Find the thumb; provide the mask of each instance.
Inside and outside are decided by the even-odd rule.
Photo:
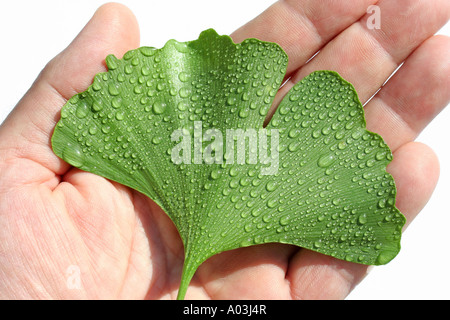
[[[95,74],[106,70],[104,60],[107,55],[113,53],[119,58],[128,50],[139,47],[139,30],[137,22],[132,12],[124,6],[116,3],[110,3],[102,6],[97,10],[91,19],[69,46],[46,65],[32,86],[26,94],[19,102],[0,128],[0,161],[5,162],[16,158],[31,160],[45,167],[55,174],[62,174],[70,167],[52,152],[50,141],[53,130],[60,116],[60,109],[71,96],[86,89],[91,84]]]

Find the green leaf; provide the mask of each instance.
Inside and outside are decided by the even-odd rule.
[[[155,201],[171,218],[178,230],[185,248],[185,261],[178,298],[183,298],[189,283],[199,265],[213,255],[226,250],[270,242],[288,243],[320,252],[337,258],[364,264],[385,264],[395,257],[400,249],[401,230],[405,220],[395,206],[396,191],[393,179],[385,170],[392,157],[390,150],[379,135],[366,130],[363,109],[353,86],[331,71],[314,72],[295,85],[282,101],[267,127],[263,128],[264,120],[285,75],[288,57],[277,44],[248,39],[238,44],[211,29],[202,32],[198,40],[183,43],[171,40],[161,49],[143,47],[128,52],[120,60],[109,54],[106,61],[109,71],[95,76],[93,83],[86,91],[71,98],[62,109],[52,140],[54,152],[71,165],[118,182],[141,192]]]

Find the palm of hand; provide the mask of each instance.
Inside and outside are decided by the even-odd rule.
[[[104,70],[100,63],[108,53],[121,54],[138,45],[137,33],[137,25],[131,13],[120,5],[104,5],[71,45],[48,65],[30,90],[0,129],[0,279],[0,296],[9,297],[73,298],[172,298],[176,296],[183,260],[183,246],[171,221],[151,200],[139,193],[95,175],[70,167],[52,153],[49,140],[61,107],[66,99],[88,87],[94,74]],[[448,18],[443,13],[434,26],[418,15],[423,8],[416,8],[410,14],[427,26],[423,34],[411,40],[409,53],[397,52],[393,43],[386,63],[403,59],[417,46],[422,45],[408,59],[402,72],[380,95],[366,106],[368,129],[381,133],[394,152],[394,160],[388,169],[396,181],[398,189],[397,207],[411,220],[419,212],[430,196],[437,179],[437,160],[426,146],[411,142],[421,129],[447,104],[449,97],[444,85],[438,85],[450,72],[450,66],[428,65],[422,61],[424,57],[438,59],[450,42],[444,38],[433,38],[421,43],[438,28],[438,24]],[[293,246],[269,244],[225,252],[206,261],[199,269],[187,294],[187,298],[343,298],[365,275],[367,267],[339,260]],[[337,53],[332,41],[313,62],[301,68],[309,57],[307,49],[304,58],[289,40],[279,40],[291,58],[288,70],[293,78],[280,92],[280,96],[296,82],[314,69],[335,69],[353,82],[363,102],[376,90],[377,80],[371,87],[366,77],[374,75],[379,82],[390,74],[388,65],[384,71],[342,69],[328,60],[328,53],[331,49],[341,64],[351,64],[351,60],[363,56],[364,52]],[[236,32],[233,36],[236,41],[253,36],[272,41],[261,23],[276,14],[283,14],[298,32],[306,30],[304,16],[292,20],[300,10],[286,1],[276,4],[258,18]],[[420,107],[432,94],[425,89],[416,94],[414,100],[405,98],[409,88],[404,79],[412,72],[422,72],[434,94],[434,100]],[[337,26],[326,34],[318,21],[315,27],[325,45],[332,36],[342,31],[338,37],[346,37],[356,31]],[[369,4],[361,4],[359,8],[350,9],[346,19],[357,19]],[[276,24],[270,28],[280,29],[279,38],[286,30]],[[69,283],[75,275],[79,281],[75,287]],[[418,187],[409,189],[411,182]],[[120,31],[112,36],[112,29]],[[90,56],[82,62],[81,56]],[[409,85],[418,85],[412,80]],[[80,274],[71,274],[74,269]]]
[[[46,169],[38,164],[32,164],[33,175],[41,177],[42,181],[33,181],[30,185],[11,190],[5,198],[10,206],[9,210],[14,213],[9,222],[9,236],[18,240],[8,251],[22,253],[18,265],[12,266],[21,270],[28,270],[21,280],[12,284],[4,283],[8,288],[5,293],[21,292],[21,286],[32,280],[26,287],[26,295],[42,298],[172,298],[176,297],[183,261],[183,247],[175,228],[169,219],[153,201],[138,192],[98,176],[73,168],[66,172],[61,182]],[[221,290],[220,294],[214,292],[216,274],[206,271],[199,278],[204,284],[194,281],[193,296],[199,298],[226,298],[238,294],[240,290]],[[255,251],[237,253],[260,268],[259,255],[268,265],[273,265],[270,270],[264,270],[265,277],[284,276],[284,272],[279,272],[276,259],[272,261],[270,252],[273,248],[269,246]],[[24,177],[31,176],[30,172],[18,172],[21,168],[29,166],[28,160],[18,160],[3,172],[8,176],[17,177],[22,173]],[[239,269],[246,265],[246,261],[239,258],[229,267]],[[34,280],[52,279],[43,285],[34,286]],[[275,298],[288,292],[271,292]],[[267,251],[261,257],[261,250]],[[6,272],[15,272],[6,268]]]

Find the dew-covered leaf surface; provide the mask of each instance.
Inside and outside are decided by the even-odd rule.
[[[63,108],[52,139],[54,152],[71,165],[118,182],[141,192],[155,201],[169,216],[177,227],[185,248],[185,261],[179,297],[183,297],[194,272],[208,257],[226,250],[263,243],[274,242],[293,244],[342,259],[365,264],[385,264],[395,257],[400,249],[401,228],[406,220],[395,207],[396,190],[393,179],[385,170],[393,155],[380,136],[366,130],[362,106],[352,85],[332,71],[316,71],[294,86],[283,100],[267,127],[263,129],[264,120],[285,74],[288,58],[278,45],[250,38],[237,45],[227,36],[219,36],[212,28],[202,33],[198,40],[183,43],[171,40],[161,49],[143,47],[128,52],[120,60],[111,55],[105,58],[109,71],[95,76],[93,83],[86,91],[71,98]]]

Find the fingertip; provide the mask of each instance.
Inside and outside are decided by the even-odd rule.
[[[62,96],[67,99],[77,93],[85,90],[91,83],[94,75],[100,72],[104,72],[106,68],[104,61],[108,54],[113,54],[118,57],[122,57],[124,53],[139,46],[139,28],[138,23],[134,15],[130,9],[124,5],[117,3],[106,3],[98,8],[92,17],[75,39],[71,42],[69,46],[51,61],[42,72],[42,76],[43,80],[48,82]]]
[[[410,142],[397,149],[394,153],[394,158],[387,169],[392,175],[395,181],[397,189],[397,197],[396,206],[405,216],[407,220],[405,227],[413,220],[428,202],[438,182],[440,170],[439,161],[435,152],[428,146],[419,142]]]
[[[93,18],[97,18],[104,23],[106,22],[109,27],[106,31],[115,35],[123,41],[121,45],[120,52],[116,52],[120,57],[128,50],[139,46],[140,38],[140,32],[137,20],[133,12],[124,4],[113,2],[102,4],[95,12]]]

